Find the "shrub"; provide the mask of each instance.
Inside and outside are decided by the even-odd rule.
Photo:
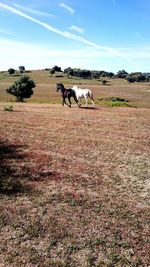
[[[9,105],[11,106],[4,106],[4,111],[12,112],[13,110],[13,105]]]
[[[11,75],[15,73],[15,70],[13,68],[9,68],[8,71],[9,74]]]
[[[35,84],[33,80],[31,80],[29,76],[22,76],[21,78],[14,82],[13,86],[12,84],[7,90],[6,88],[6,92],[15,96],[16,97],[16,101],[19,102],[23,102],[24,98],[30,98],[32,96],[33,92],[33,90],[32,90],[35,86]]]

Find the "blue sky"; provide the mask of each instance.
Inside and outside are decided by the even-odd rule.
[[[0,0],[0,70],[6,70],[11,67],[18,69],[18,66],[24,65],[26,69],[37,69],[50,68],[57,64],[63,69],[67,67],[95,70],[103,70],[115,72],[124,69],[129,72],[139,71],[146,72],[150,72],[150,0],[62,0]]]

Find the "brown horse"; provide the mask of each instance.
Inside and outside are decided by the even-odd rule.
[[[60,89],[63,100],[62,105],[66,104],[67,106],[71,108],[71,97],[73,97],[75,101],[78,105],[80,108],[80,105],[79,104],[74,90],[70,88],[68,89],[65,88],[63,84],[57,84],[56,87],[57,91],[56,89],[57,93]],[[69,103],[69,105],[66,101],[66,97],[68,99]]]

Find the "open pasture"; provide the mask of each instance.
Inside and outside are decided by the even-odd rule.
[[[0,266],[4,267],[9,266],[13,267],[22,266],[40,266],[44,267],[55,266],[71,266],[76,267],[103,266],[110,267],[137,266],[148,267],[150,263],[149,246],[149,195],[150,185],[149,181],[150,173],[150,109],[142,108],[121,107],[117,108],[101,107],[97,105],[95,109],[79,109],[74,103],[73,108],[63,107],[59,104],[13,103],[14,112],[3,112],[3,106],[7,103],[0,102],[0,136],[1,140],[0,147],[1,170],[0,217]],[[40,90],[48,90],[49,85],[39,85],[32,100],[37,97]],[[112,89],[105,86],[100,93],[106,88],[105,93]],[[97,84],[91,87],[97,92]],[[145,97],[144,105],[148,104]],[[49,90],[56,89],[54,85]]]
[[[128,106],[135,107],[150,108],[150,83],[139,83],[129,84],[126,80],[122,79],[118,79],[101,78],[101,80],[95,80],[74,78],[68,78],[64,75],[57,75],[51,76],[48,71],[44,71],[38,70],[40,71],[32,71],[25,74],[30,76],[35,82],[36,86],[34,89],[34,93],[32,97],[26,100],[26,102],[33,103],[42,103],[57,104],[62,102],[61,95],[56,92],[56,83],[63,83],[66,88],[70,88],[74,85],[83,88],[89,88],[93,92],[96,105],[99,106],[112,106],[108,98],[117,97],[121,98],[130,102],[127,102]],[[8,102],[16,100],[13,96],[6,93],[6,88],[8,88],[13,82],[19,78],[19,76],[11,76],[7,74],[0,74],[0,102]],[[107,85],[103,85],[102,82],[103,79],[107,79]],[[126,103],[121,103],[119,104],[123,105]]]

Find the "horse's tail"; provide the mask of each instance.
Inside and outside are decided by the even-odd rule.
[[[75,92],[72,88],[73,94],[73,96],[76,103],[78,103],[78,100]]]
[[[94,102],[94,97],[92,91],[90,90],[88,90],[88,95]]]

